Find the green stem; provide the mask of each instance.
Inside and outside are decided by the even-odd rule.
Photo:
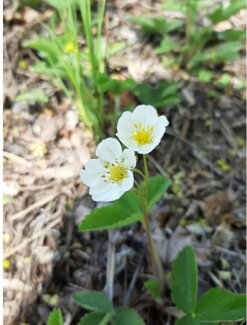
[[[143,180],[145,177],[145,176],[142,172],[142,171],[136,168],[135,169],[134,167],[133,172],[135,172],[142,176]]]
[[[104,73],[105,71],[105,58],[104,54],[102,57],[102,40],[103,42],[102,31],[104,15],[105,10],[106,0],[100,0],[98,4],[97,23],[97,51],[98,57],[99,69],[100,73]]]
[[[134,180],[134,183],[136,187],[136,190],[135,191],[138,196],[139,196],[139,193],[138,188],[140,187],[140,183],[138,181]]]
[[[104,318],[101,320],[100,325],[106,325],[110,323],[108,322],[112,319],[113,313],[109,312],[110,313],[105,314]]]
[[[89,51],[89,59],[91,64],[94,86],[96,85],[97,69],[97,63],[95,54],[94,49],[93,37],[92,32],[91,8],[91,1],[89,0],[84,0],[79,2],[80,6],[81,14],[83,22],[86,39],[86,41]]]
[[[147,205],[148,193],[148,189],[147,184],[149,176],[149,174],[146,155],[143,155],[144,169],[144,187],[143,204],[143,208],[144,218],[143,222],[145,230],[146,230],[147,236],[148,245],[151,259],[152,267],[155,275],[160,284],[161,288],[162,291],[164,287],[164,278],[163,269],[159,254],[158,255],[157,249],[153,240],[152,240],[150,224],[149,219],[149,214]]]
[[[146,154],[143,154],[144,169],[144,174],[145,172],[146,181],[149,177],[149,174],[147,162],[147,158]]]
[[[120,114],[120,109],[121,105],[120,98],[118,95],[115,95],[114,98],[114,104],[115,110],[114,114],[115,120],[117,120]]]

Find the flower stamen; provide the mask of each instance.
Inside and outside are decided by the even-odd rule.
[[[133,139],[137,142],[138,146],[142,146],[143,145],[152,143],[153,139],[153,132],[154,128],[149,125],[145,128],[144,129],[141,123],[137,123],[139,124],[134,124],[135,130],[136,131],[132,131],[132,139]]]
[[[127,170],[123,165],[119,164],[118,165],[114,165],[109,168],[110,171],[109,180],[114,183],[120,183],[123,179],[127,177]]]

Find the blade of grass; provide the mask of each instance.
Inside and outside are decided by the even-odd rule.
[[[97,21],[97,41],[96,43],[97,53],[101,53],[102,37],[102,31],[104,15],[105,10],[106,0],[100,0],[98,4]],[[102,73],[104,73],[105,69],[105,61],[104,57],[102,61],[103,62],[99,62],[99,66],[101,74]],[[103,58],[100,54],[99,58]]]
[[[94,83],[96,86],[97,69],[97,65],[93,41],[92,28],[91,11],[90,0],[84,0],[79,2],[82,19],[86,38],[86,42],[89,49],[89,57],[91,64],[93,76]]]

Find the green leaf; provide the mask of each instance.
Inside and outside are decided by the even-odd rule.
[[[219,32],[216,34],[218,39],[220,40],[233,41],[241,41],[245,39],[246,37],[246,31],[244,30],[224,30],[226,31]]]
[[[178,94],[174,95],[176,94],[168,96],[166,98],[159,102],[157,102],[156,106],[161,108],[162,107],[174,106],[175,105],[181,102],[182,98],[181,95]]]
[[[199,322],[198,320],[189,315],[186,315],[175,322],[176,325],[212,325],[212,323]]]
[[[39,74],[40,74],[55,78],[59,77],[62,78],[67,76],[64,70],[63,69],[57,66],[55,67],[50,66],[47,62],[41,62],[39,61],[31,67],[31,71],[36,73]]]
[[[199,8],[199,1],[191,0],[187,0],[185,1],[186,7],[186,12],[187,20],[191,21],[189,22],[191,23],[187,26],[188,28],[188,36],[190,39],[191,35],[192,35],[196,33],[196,19],[198,14]]]
[[[186,12],[186,5],[184,1],[165,0],[162,6],[163,9],[168,10],[182,12],[184,12],[182,13]]]
[[[38,39],[30,40],[24,43],[24,46],[29,47],[40,52],[40,55],[44,58],[49,58],[53,60],[54,62],[57,61],[61,54],[61,51],[57,45],[57,43],[52,40],[45,38],[40,38]]]
[[[245,8],[246,6],[246,1],[244,0],[234,0],[225,8],[222,4],[213,11],[209,16],[209,17],[214,24],[218,23],[222,21],[226,20],[240,11],[240,10]]]
[[[194,7],[198,10],[205,8],[210,6],[214,0],[206,0],[208,1],[202,0],[196,0],[198,1],[192,0],[176,0],[178,1],[170,0],[164,0],[162,7],[163,9],[171,11],[176,11],[184,13],[187,13],[190,8],[190,6]]]
[[[144,321],[143,321],[139,315],[135,310],[128,308],[121,307],[116,309],[116,313],[113,317],[113,319],[117,325],[145,325]]]
[[[74,5],[78,4],[78,0],[58,0],[60,1],[56,0],[44,0],[44,2],[45,2],[52,7],[59,11],[66,9],[68,9],[73,3]]]
[[[172,267],[172,299],[176,306],[183,311],[188,314],[192,314],[196,307],[198,286],[198,273],[195,256],[194,249],[190,246],[186,246],[178,255],[175,260]]]
[[[88,310],[93,311],[108,313],[109,312],[113,312],[114,310],[112,303],[106,295],[100,292],[92,291],[86,291],[84,292],[80,292],[73,294],[73,300],[78,304]]]
[[[148,190],[147,207],[149,211],[162,197],[164,193],[168,188],[170,186],[171,182],[170,180],[160,175],[158,175],[148,179],[147,192]],[[143,186],[142,184],[141,187]]]
[[[136,82],[133,79],[129,78],[128,78],[124,80],[118,80],[112,79],[107,76],[103,74],[101,74],[97,79],[97,84],[102,92],[108,91],[117,96],[118,96],[124,92],[132,89],[136,86]]]
[[[180,85],[176,82],[173,81],[169,82],[163,82],[159,83],[157,88],[155,92],[155,96],[159,97],[158,98],[157,100],[165,99],[168,96],[176,94],[178,90],[179,86]]]
[[[114,202],[114,204],[107,206],[101,208],[95,209],[89,214],[82,221],[79,226],[80,231],[95,231],[123,227],[135,222],[141,220],[143,216],[141,210],[141,205],[140,200],[136,193],[132,190],[127,192],[119,199]]]
[[[181,102],[182,98],[181,95],[177,94],[171,94],[173,95],[169,95],[165,97],[165,98],[161,100],[156,102],[156,107],[161,108],[171,106],[173,106]]]
[[[200,53],[195,54],[190,60],[191,64],[195,65],[201,62],[218,63],[230,61],[233,61],[239,58],[239,52],[242,48],[242,44],[243,43],[235,41],[237,42],[228,42],[205,50]]]
[[[87,314],[82,318],[81,318],[79,323],[76,325],[97,325],[95,324],[103,325],[102,322],[106,316],[107,314],[100,312],[92,312]]]
[[[168,52],[177,48],[178,47],[178,43],[176,42],[171,41],[169,37],[166,37],[166,38],[162,40],[160,46],[155,49],[155,53],[158,54],[160,54]]]
[[[223,73],[221,77],[217,80],[217,86],[221,87],[222,88],[226,86],[231,84],[231,75],[227,73]]]
[[[141,103],[146,104],[153,104],[153,94],[149,85],[144,83],[139,83],[134,90],[134,93],[140,101]]]
[[[62,314],[60,309],[54,309],[50,314],[49,316],[47,325],[62,325],[64,324]]]
[[[200,69],[199,72],[199,80],[202,82],[210,82],[213,76],[213,72],[209,71],[210,70]]]
[[[215,47],[212,58],[213,62],[217,63],[229,61],[233,61],[239,58],[239,52],[242,48],[243,47],[242,42],[232,41],[234,42],[228,42],[224,44],[222,44],[217,47]]]
[[[42,0],[20,0],[19,3],[22,6],[27,6],[37,9],[41,6],[42,2]]]
[[[145,287],[148,291],[150,295],[154,298],[158,297],[158,295],[159,297],[161,293],[160,289],[160,285],[159,282],[152,280],[147,280],[149,281],[145,281],[144,285]]]
[[[179,19],[172,19],[174,20],[170,21],[169,22],[167,25],[167,32],[171,32],[175,30],[179,29],[184,25],[184,21]]]
[[[189,315],[187,315],[183,317],[176,321],[176,325],[201,325],[197,320],[193,318]]]
[[[220,322],[240,321],[246,319],[246,294],[235,294],[229,291],[218,288],[214,288],[206,292],[199,301],[195,311],[196,317],[199,321],[206,322],[211,322],[215,323]]]
[[[157,303],[161,305],[163,303],[163,299],[161,297],[161,290],[160,283],[156,281],[152,280],[147,280],[149,281],[145,281],[144,285],[147,290],[149,294]]]
[[[143,32],[150,34],[163,34],[166,32],[167,28],[167,24],[166,20],[162,17],[156,17],[154,18],[143,16],[138,17],[132,16],[131,15],[130,20],[131,22],[137,24],[142,28]]]
[[[141,103],[146,104],[153,105],[154,107],[161,108],[179,103],[182,99],[182,97],[176,92],[178,92],[179,84],[176,82],[171,81],[173,82],[162,82],[157,85],[156,89],[152,90],[151,89],[149,85],[144,83],[140,84],[134,89],[134,93],[137,97]]]
[[[203,27],[202,27],[195,32],[190,35],[189,45],[188,43],[187,45],[188,47],[184,49],[184,52],[188,51],[190,52],[193,47],[193,51],[196,52],[200,53],[199,51],[205,48],[206,44],[212,39],[213,33],[213,27],[211,26],[205,26]]]
[[[210,91],[209,90],[207,94],[209,98],[219,99],[221,96],[222,95],[218,92],[213,90]]]
[[[113,56],[114,55],[126,47],[126,42],[115,42],[111,44],[109,44],[108,48],[109,46],[109,57]]]
[[[49,99],[48,96],[45,95],[42,89],[38,88],[35,88],[29,91],[18,95],[15,99],[17,101],[30,102],[47,103]]]

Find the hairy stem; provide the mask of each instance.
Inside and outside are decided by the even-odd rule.
[[[146,231],[147,236],[147,240],[150,254],[153,271],[156,278],[159,282],[162,290],[164,286],[164,278],[163,269],[159,254],[158,255],[157,249],[151,235],[151,231],[149,218],[149,214],[147,204],[148,194],[147,181],[148,183],[149,174],[146,155],[143,155],[144,169],[144,187],[143,204],[144,222],[143,220],[144,227]]]
[[[106,289],[106,293],[109,298],[112,302],[113,299],[114,293],[114,285],[115,265],[115,258],[116,248],[114,240],[114,233],[115,233],[113,229],[109,229],[111,230],[108,230],[108,257],[107,264]]]

